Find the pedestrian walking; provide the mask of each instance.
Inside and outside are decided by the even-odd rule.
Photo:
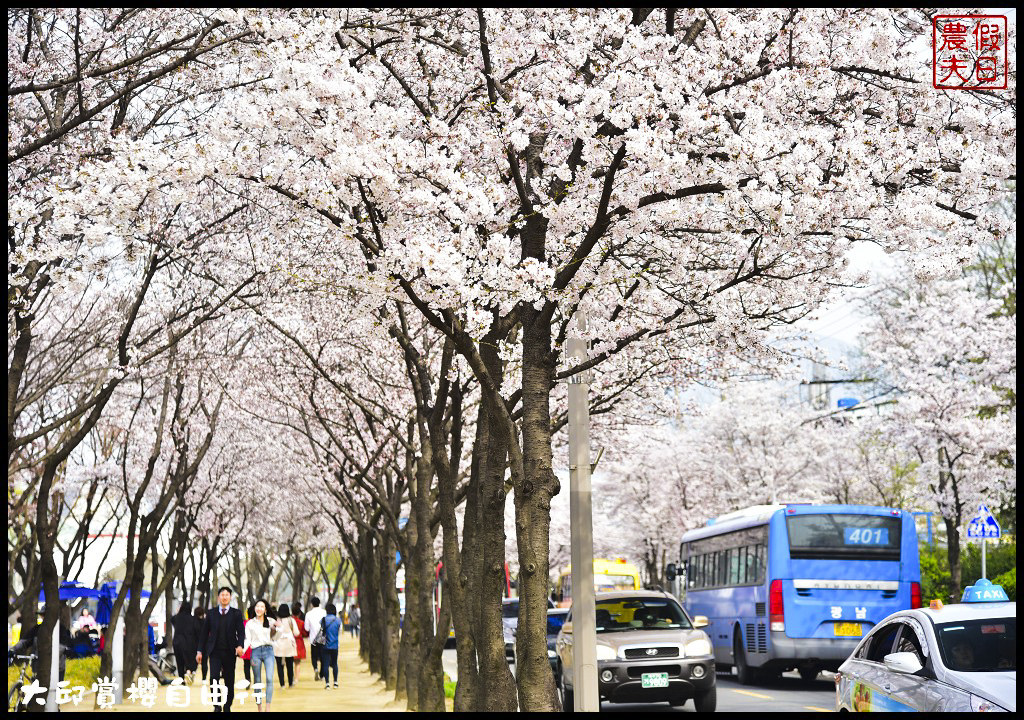
[[[213,712],[230,712],[234,696],[235,674],[236,659],[241,656],[245,639],[244,625],[241,610],[230,606],[233,594],[231,588],[224,586],[218,590],[218,605],[207,613],[199,638],[199,651],[196,657],[197,663],[202,662],[204,655],[209,657],[210,680],[211,685],[220,679],[227,688],[227,696],[223,708],[215,704]]]
[[[337,609],[333,602],[326,605],[326,614],[321,623],[321,628],[324,638],[321,664],[322,676],[325,682],[325,689],[330,688],[329,671],[333,669],[334,681],[334,688],[338,688],[338,659],[339,637],[341,629],[341,622],[337,614]]]
[[[358,605],[354,605],[350,613],[350,621],[352,629],[352,636],[358,639],[361,617],[360,609]]]
[[[300,602],[294,602],[291,607],[292,617],[301,633],[296,639],[295,672],[295,683],[297,684],[300,676],[299,669],[300,663],[306,656],[305,638],[309,637],[305,627],[305,618]]]
[[[193,621],[194,625],[194,636],[196,640],[198,651],[200,634],[206,617],[206,610],[201,606],[197,606],[194,611]],[[205,682],[208,674],[208,666],[209,660],[207,655],[202,657],[201,663],[197,663],[197,669],[201,669],[202,680]]]
[[[320,630],[321,622],[326,615],[325,610],[320,607],[320,601],[318,597],[311,597],[310,602],[311,608],[306,614],[304,622],[304,626],[311,643],[310,653],[310,657],[314,674],[314,679],[320,679],[320,674],[319,667],[323,654],[323,645],[317,642],[318,636]]]
[[[172,635],[172,645],[177,673],[183,680],[191,684],[193,674],[197,668],[196,655],[198,651],[198,635],[190,604],[182,603],[177,613],[171,617]]]
[[[261,598],[254,605],[254,616],[245,624],[245,642],[251,653],[253,680],[254,687],[266,679],[263,702],[257,705],[259,712],[269,711],[273,694],[274,640],[280,633],[279,621],[268,616],[269,603]]]
[[[289,688],[295,684],[294,664],[297,651],[297,643],[301,641],[301,635],[297,624],[291,616],[290,609],[287,604],[283,603],[278,607],[277,614],[279,621],[279,630],[274,641],[274,654],[277,666],[279,682],[282,688],[285,687],[285,668],[287,668],[287,678]]]

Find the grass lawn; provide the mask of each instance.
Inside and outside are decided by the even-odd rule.
[[[69,681],[70,687],[83,686],[88,689],[95,681],[99,675],[100,661],[99,655],[85,658],[69,659],[66,663],[65,680]],[[20,675],[20,667],[12,664],[8,669],[8,691],[12,688]]]

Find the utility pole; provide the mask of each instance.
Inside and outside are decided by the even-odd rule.
[[[808,394],[808,403],[816,410],[823,410],[829,407],[829,400],[830,396],[829,383],[825,379],[822,365],[815,361],[812,365],[812,379],[807,384],[809,389]]]
[[[598,688],[596,649],[596,604],[593,571],[593,541],[591,475],[589,424],[589,370],[568,378],[568,409],[570,472],[570,525],[571,529],[573,674],[574,708],[575,712],[598,712],[600,708]],[[587,331],[587,320],[584,310],[578,310],[570,325],[570,331],[565,344],[567,360],[577,365],[590,359],[588,343],[580,336]],[[571,326],[575,320],[577,335],[573,338]]]

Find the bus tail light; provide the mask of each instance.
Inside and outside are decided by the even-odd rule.
[[[922,608],[922,599],[920,582],[911,582],[911,609]]]
[[[771,581],[769,592],[769,618],[771,631],[785,631],[782,581],[778,579]]]

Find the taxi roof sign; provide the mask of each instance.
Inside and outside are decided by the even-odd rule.
[[[1004,590],[1001,586],[993,584],[990,580],[982,578],[973,585],[966,588],[961,599],[961,603],[994,602],[1008,602],[1009,598]]]

